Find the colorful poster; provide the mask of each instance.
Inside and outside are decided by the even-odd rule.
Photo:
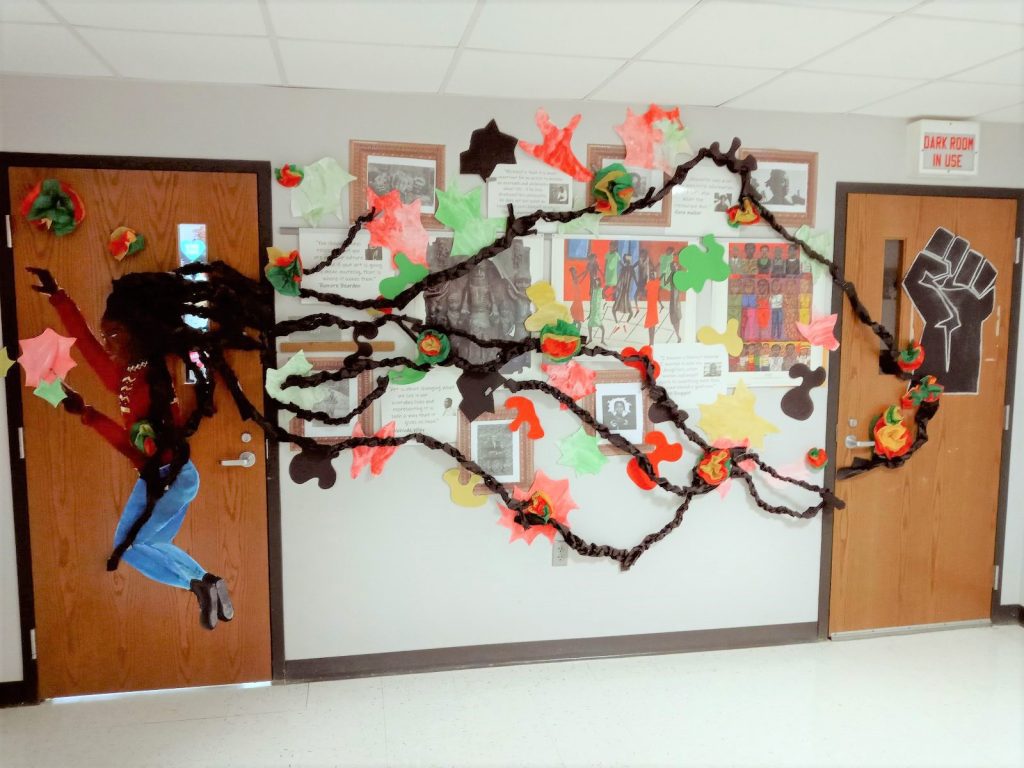
[[[794,365],[801,362],[813,368],[820,364],[820,348],[813,347],[800,333],[796,324],[810,322],[813,296],[813,278],[808,260],[802,257],[797,246],[783,241],[733,241],[728,244],[728,254],[731,273],[728,286],[727,317],[739,322],[739,334],[743,342],[742,354],[729,358],[729,374],[739,374],[751,386],[793,385],[787,371]]]
[[[680,252],[690,241],[639,237],[623,238],[553,237],[552,242],[552,282],[557,300],[569,306],[573,318],[591,344],[615,348],[695,341],[698,300],[711,302],[714,290],[702,295],[678,290],[672,277],[681,269],[678,259]]]

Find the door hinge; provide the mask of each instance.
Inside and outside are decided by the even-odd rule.
[[[11,219],[9,214],[5,215],[6,243],[8,249],[13,247],[12,233],[11,226]],[[1018,237],[1018,246],[1020,241]]]
[[[1009,404],[1005,405],[1004,422],[1004,431],[1008,431],[1010,427],[1011,406]]]
[[[31,628],[29,633],[30,651],[31,659],[36,660],[37,658],[36,632],[35,628]]]
[[[1021,255],[1022,249],[1022,238],[1017,236],[1016,241],[1015,264],[1020,262]],[[9,225],[8,223],[8,233],[10,233]],[[8,240],[10,241],[10,235],[8,234]]]
[[[1000,568],[999,564],[995,564],[994,568],[993,591],[999,591]]]
[[[24,460],[25,456],[24,447],[24,431],[23,427],[19,427],[18,430],[19,456],[20,460]]]

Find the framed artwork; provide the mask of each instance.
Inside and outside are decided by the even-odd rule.
[[[628,226],[669,227],[671,219],[672,196],[668,194],[665,198],[650,208],[621,217],[609,216],[602,218],[602,224]],[[607,166],[624,160],[626,152],[622,145],[587,145],[587,166],[595,173]],[[633,178],[634,200],[644,196],[650,187],[661,189],[668,177],[659,169],[650,169],[632,166],[625,166]],[[588,187],[587,206],[594,204],[592,190]]]
[[[370,371],[364,371],[354,378],[327,382],[328,391],[324,398],[314,404],[310,410],[323,411],[333,417],[340,417],[349,413],[373,389]],[[354,423],[359,422],[365,434],[374,434],[373,404],[352,421],[342,425],[332,425],[317,421],[308,421],[293,416],[288,427],[293,433],[315,439],[317,443],[332,444],[352,435]],[[333,371],[344,367],[344,357],[306,354],[315,371]],[[293,445],[292,449],[298,451],[298,447]]]
[[[763,149],[742,149],[739,153],[741,157],[752,155],[758,159],[758,167],[751,175],[751,194],[775,215],[778,222],[788,227],[804,225],[814,226],[817,176],[817,153],[810,152]]]
[[[640,371],[598,370],[595,379],[595,392],[583,399],[582,404],[598,422],[645,450],[653,448],[644,444],[645,435],[652,430],[649,415],[649,392],[642,387]],[[622,455],[626,453],[604,440],[599,443],[599,450],[606,455]],[[584,426],[588,434],[595,434],[589,426]]]
[[[513,410],[497,409],[492,413],[484,414],[471,422],[460,411],[457,446],[462,453],[472,459],[509,489],[516,485],[526,488],[532,483],[534,474],[533,457],[533,442],[525,435],[529,428],[525,424],[515,431],[508,429],[515,417]],[[492,493],[484,485],[477,485],[475,494],[484,495]],[[460,472],[460,482],[467,483],[471,474],[468,469]]]
[[[395,189],[399,190],[402,203],[407,204],[419,199],[421,203],[421,217],[424,228],[443,229],[434,216],[436,209],[436,188],[443,188],[445,177],[444,159],[445,145],[357,141],[350,140],[350,173],[355,176],[350,189],[350,220],[354,221],[360,214],[368,210],[367,189],[373,189],[376,194],[383,195]]]
[[[732,241],[726,245],[731,273],[728,283],[727,317],[738,322],[743,348],[739,356],[729,358],[730,383],[741,377],[750,386],[792,386],[795,381],[788,376],[789,369],[798,362],[814,368],[821,364],[821,348],[812,346],[800,333],[795,323],[810,323],[813,301],[813,277],[809,261],[801,255],[798,246],[780,240]]]
[[[676,288],[673,277],[682,268],[678,260],[680,252],[689,244],[689,240],[645,237],[598,238],[582,236],[555,237],[551,241],[552,282],[557,300],[569,305],[572,317],[590,343],[615,348],[696,341],[696,325],[699,315],[698,304],[713,302],[713,291],[683,292]]]
[[[526,292],[530,285],[543,279],[543,236],[516,238],[508,249],[481,263],[463,277],[440,284],[424,292],[422,314],[428,326],[456,328],[481,338],[511,340],[522,340],[529,336],[524,325],[526,318],[535,310]],[[451,256],[452,235],[437,235],[432,237],[427,250],[427,265],[430,272],[443,270],[463,260]],[[482,364],[494,359],[497,349],[482,347],[464,338],[453,336],[449,339],[454,353],[474,364]],[[526,353],[514,359],[501,368],[501,373],[508,375],[522,372],[531,366],[531,354]],[[421,311],[415,306],[414,313]]]

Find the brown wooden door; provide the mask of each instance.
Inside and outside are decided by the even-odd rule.
[[[262,434],[240,420],[225,390],[218,389],[216,417],[206,420],[191,441],[192,457],[200,476],[200,490],[175,541],[206,569],[228,580],[237,617],[211,631],[200,628],[195,595],[148,580],[123,561],[114,574],[104,570],[117,520],[137,475],[128,461],[79,420],[24,390],[24,444],[28,492],[40,697],[267,680],[271,677],[265,451]],[[33,337],[49,326],[63,333],[58,316],[43,296],[29,289],[33,281],[24,266],[46,266],[96,329],[112,279],[130,271],[170,270],[178,265],[178,223],[206,223],[210,259],[221,259],[252,277],[259,273],[259,236],[256,174],[230,173],[34,168],[11,168],[8,181],[13,208],[40,179],[57,178],[74,186],[86,205],[87,215],[76,232],[61,238],[32,229],[16,212],[12,216],[19,337]],[[116,396],[107,391],[76,352],[77,365],[66,379],[87,401],[120,422]],[[107,252],[108,235],[119,225],[129,225],[146,236],[146,249],[118,264]],[[251,398],[262,391],[258,356],[235,354],[232,363]],[[251,468],[221,467],[220,459],[237,458],[244,449],[254,451],[258,462]],[[185,410],[195,402],[179,366],[175,384]],[[253,433],[251,442],[242,443],[243,432]]]
[[[928,426],[930,440],[900,470],[881,469],[837,483],[837,494],[848,503],[834,518],[830,618],[830,633],[989,618],[992,589],[1015,242],[1016,200],[870,194],[849,194],[845,240],[845,275],[854,282],[871,315],[899,329],[901,347],[930,327],[933,335],[926,347],[925,373],[946,367],[942,346],[949,340],[952,370],[943,378],[964,380],[963,371],[972,369],[971,353],[981,341],[977,394],[943,394],[938,414]],[[879,373],[879,340],[844,307],[836,459],[841,467],[857,456],[869,458],[871,448],[847,449],[843,444],[846,435],[869,441],[874,420],[888,405],[898,404],[905,387],[893,377]],[[997,270],[994,288],[985,292],[986,270],[974,256],[962,262],[962,243],[946,253],[949,263],[961,266],[961,282],[971,286],[972,293],[944,291],[914,271],[914,302],[903,287],[903,277],[940,226],[962,238]],[[978,333],[975,321],[988,313]],[[943,323],[943,317],[954,314],[959,319]],[[890,299],[883,313],[883,293]]]

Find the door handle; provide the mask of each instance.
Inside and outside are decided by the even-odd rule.
[[[236,467],[234,466],[247,468],[252,467],[256,464],[256,455],[250,451],[246,451],[241,453],[237,459],[220,460],[221,466]]]
[[[852,449],[874,447],[876,443],[872,440],[866,441],[858,441],[854,435],[847,435],[844,440],[844,444],[847,449]]]

